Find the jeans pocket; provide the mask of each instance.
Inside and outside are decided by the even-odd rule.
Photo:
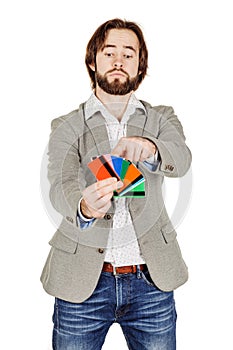
[[[150,275],[148,270],[144,271],[141,271],[141,274],[142,278],[147,285],[155,287],[155,285]]]

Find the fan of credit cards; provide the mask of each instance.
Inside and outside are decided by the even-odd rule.
[[[87,164],[89,169],[90,169],[97,180],[102,180],[111,177],[116,177],[118,181],[123,181],[123,186],[115,191],[114,192],[114,197],[145,197],[145,179],[142,174],[136,166],[130,161],[120,157],[114,156],[110,154],[106,154],[97,157],[93,157],[91,162]]]

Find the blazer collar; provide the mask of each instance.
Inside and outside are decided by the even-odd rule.
[[[106,121],[115,121],[115,117],[111,115],[111,114],[97,97],[93,93],[87,101],[86,101],[84,109],[85,113],[85,119],[87,120],[93,115],[97,112],[101,112]],[[136,98],[135,94],[133,93],[132,93],[128,102],[127,107],[125,112],[125,116],[123,116],[122,122],[124,122],[124,120],[128,120],[130,115],[134,114],[137,108],[138,109],[144,111],[144,113],[147,113],[146,109],[142,102]]]
[[[83,115],[84,122],[92,134],[99,154],[104,154],[111,153],[111,149],[108,137],[106,126],[106,121],[99,110],[87,118],[85,116],[85,111],[86,101],[82,106],[81,110]],[[134,113],[130,117],[127,123],[127,137],[134,136],[142,136],[143,134],[147,119],[147,115],[145,107],[143,108],[136,108]]]

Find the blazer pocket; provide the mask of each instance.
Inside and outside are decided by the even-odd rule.
[[[169,222],[161,228],[161,232],[164,240],[167,244],[175,240],[177,235],[177,234],[171,222]]]
[[[75,254],[77,250],[78,244],[79,243],[72,240],[64,235],[59,231],[57,231],[49,242],[50,245],[55,248],[66,252],[68,253]]]

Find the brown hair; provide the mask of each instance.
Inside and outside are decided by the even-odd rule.
[[[140,71],[140,74],[138,78],[138,83],[136,89],[140,84],[146,75],[148,64],[148,53],[146,45],[142,31],[136,23],[123,20],[116,18],[106,22],[99,26],[91,38],[87,46],[86,53],[85,62],[92,84],[92,88],[94,89],[96,88],[95,73],[88,65],[96,63],[96,55],[99,50],[103,47],[108,31],[112,29],[125,29],[132,30],[136,35],[138,39],[139,43],[139,64],[138,71]]]

